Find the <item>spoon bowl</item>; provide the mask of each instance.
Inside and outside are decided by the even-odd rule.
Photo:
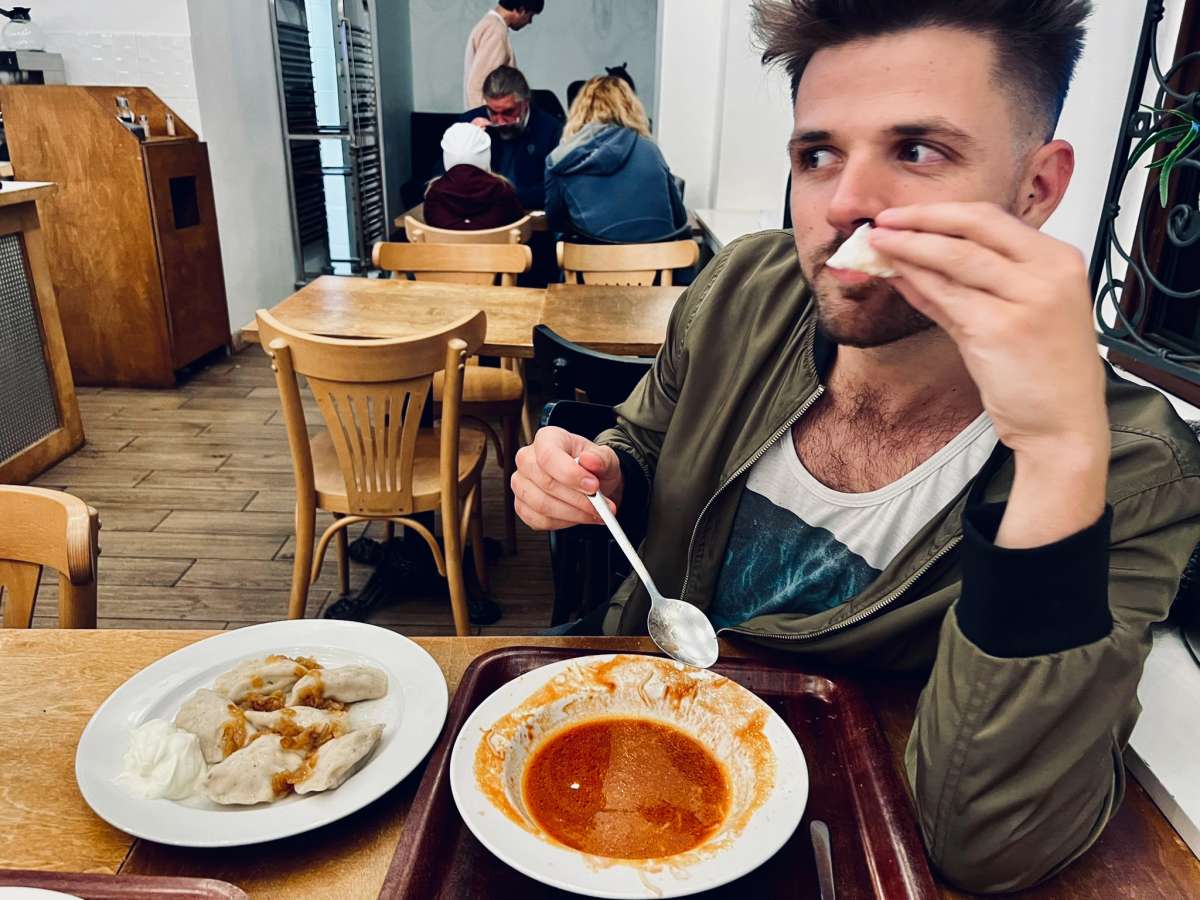
[[[663,597],[646,568],[609,507],[605,497],[598,492],[588,497],[643,583],[651,599],[651,607],[647,619],[647,630],[654,643],[667,655],[685,664],[699,668],[710,668],[718,659],[719,647],[715,632],[707,616],[697,607],[677,599]]]

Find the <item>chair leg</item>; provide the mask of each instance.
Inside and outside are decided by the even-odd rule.
[[[350,589],[350,582],[348,548],[347,529],[338,529],[336,536],[336,548],[340,588],[343,595],[348,594]]]
[[[385,524],[385,542],[390,542],[395,536],[395,523],[389,520]]]
[[[298,505],[296,512],[296,543],[293,567],[293,573],[288,615],[291,620],[305,617],[307,597],[310,584],[310,567],[312,563],[315,528],[315,509],[302,510]]]
[[[456,635],[460,637],[471,636],[471,627],[468,602],[463,570],[464,535],[467,530],[463,520],[464,504],[459,502],[458,490],[443,483],[441,501],[444,569],[447,580]]]
[[[511,485],[511,479],[515,469],[515,456],[518,449],[518,437],[519,419],[515,416],[510,415],[502,417],[502,445],[500,455],[500,461],[503,472],[505,507],[504,511],[505,549],[506,554],[511,555],[516,554],[516,528],[515,499]]]
[[[474,566],[480,587],[485,594],[490,591],[490,580],[488,575],[484,541],[482,511],[482,504],[477,492],[476,501],[471,512],[470,525],[470,540],[472,548]]]
[[[84,585],[72,585],[65,576],[60,575],[59,594],[59,627],[66,629],[94,629],[97,625],[97,582],[94,580]]]

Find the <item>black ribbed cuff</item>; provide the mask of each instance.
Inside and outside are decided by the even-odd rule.
[[[636,544],[645,530],[646,519],[651,485],[642,466],[634,456],[621,449],[613,448],[619,462],[623,480],[622,496],[617,515],[618,520]],[[640,537],[633,538],[632,533]]]
[[[1108,602],[1108,549],[1112,516],[1111,506],[1093,525],[1052,544],[1030,549],[999,548],[993,543],[1005,510],[1004,502],[970,507],[964,514],[963,589],[955,611],[961,632],[986,654],[1006,658],[1031,657],[1064,651],[1099,640],[1110,634],[1113,624]]]

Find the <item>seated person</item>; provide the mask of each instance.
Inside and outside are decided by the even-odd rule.
[[[564,140],[548,158],[545,175],[546,213],[551,230],[616,243],[635,243],[669,239],[687,224],[687,213],[665,160],[650,135],[645,109],[624,79],[607,74],[587,81],[571,107],[563,133]]]
[[[514,186],[522,206],[527,210],[540,210],[544,208],[544,190],[543,183],[546,157],[559,144],[563,125],[552,116],[532,106],[530,86],[520,71],[503,65],[491,72],[484,81],[483,90],[485,105],[465,112],[458,120],[486,129],[491,138],[491,171],[508,179]]]
[[[600,490],[620,517],[646,535],[641,556],[662,592],[704,609],[724,637],[760,643],[805,661],[929,673],[909,739],[905,768],[930,857],[948,881],[972,893],[1017,891],[1054,875],[1090,848],[1121,804],[1125,773],[1121,755],[1140,712],[1136,693],[1155,624],[1165,619],[1200,532],[1200,446],[1164,396],[1119,378],[1098,355],[1087,267],[1078,249],[1039,231],[1063,198],[1073,171],[1074,150],[1053,134],[1085,36],[1088,0],[910,0],[902,4],[865,4],[852,0],[758,0],[753,7],[766,61],[781,61],[791,78],[794,128],[790,141],[794,230],[754,234],[728,245],[680,298],[652,370],[616,410],[618,425],[595,439],[545,427],[519,452],[513,483],[518,514],[532,527],[546,530],[599,521],[586,495]],[[595,621],[608,634],[645,634],[649,598],[636,579],[626,582]],[[836,250],[866,224],[875,261],[829,263]]]
[[[441,143],[445,174],[433,180],[427,189],[424,200],[424,221],[432,227],[455,230],[481,230],[501,227],[523,218],[526,214],[517,197],[515,189],[507,180],[491,173],[491,139],[485,130],[466,123],[457,123],[446,130]]]

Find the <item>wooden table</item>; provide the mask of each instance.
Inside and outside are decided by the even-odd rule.
[[[684,287],[655,288],[554,285],[549,289],[464,285],[390,279],[371,279],[322,275],[270,310],[285,325],[322,335],[349,338],[405,337],[426,332],[482,308],[489,319],[482,354],[515,358],[533,358],[532,329],[543,321],[568,340],[596,349],[622,355],[654,355],[664,338],[668,317]],[[258,343],[257,324],[252,322],[242,329],[242,336],[247,342]]]
[[[77,741],[91,714],[113,690],[140,669],[171,652],[212,634],[198,631],[100,631],[0,630],[0,859],[0,868],[215,877],[236,884],[255,897],[375,898],[402,830],[405,813],[418,784],[420,770],[384,797],[354,815],[314,832],[260,846],[216,850],[176,848],[133,839],[103,822],[88,809],[74,783],[74,758]],[[1200,896],[1200,866],[1135,782],[1131,782],[1124,804],[1095,847],[1057,879],[1023,896],[1041,898],[1156,898]],[[416,638],[442,667],[452,695],[468,665],[477,655],[507,645],[652,650],[648,640],[632,638]],[[919,689],[918,681],[893,678],[865,685],[899,764]],[[944,888],[946,898],[967,896]]]
[[[598,351],[623,355],[651,356],[656,354],[666,333],[669,317],[684,287],[645,287],[554,284],[547,289],[542,316],[543,323],[565,338]]]
[[[293,328],[331,337],[358,338],[406,337],[426,333],[482,308],[487,315],[487,331],[482,354],[515,358],[532,357],[532,328],[540,322],[545,293],[542,289],[467,285],[388,279],[320,276],[270,310],[281,322]],[[258,342],[257,327],[253,322],[241,332],[246,341]]]

